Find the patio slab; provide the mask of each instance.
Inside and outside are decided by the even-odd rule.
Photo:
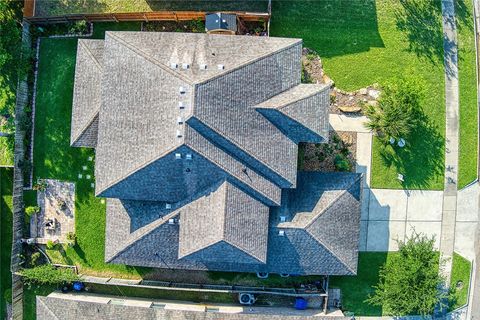
[[[53,241],[57,240],[62,243],[67,242],[67,233],[75,233],[75,216],[74,212],[75,206],[75,183],[65,182],[56,180],[44,179],[46,186],[44,191],[39,191],[37,195],[37,201],[40,208],[40,213],[32,216],[32,221],[31,226],[35,226],[31,231],[31,237],[37,238],[39,243],[42,243],[49,240]],[[51,223],[54,227],[47,227],[47,223]]]

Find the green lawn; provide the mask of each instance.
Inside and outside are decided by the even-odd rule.
[[[77,246],[64,248],[62,258],[66,263],[79,265],[83,272],[101,275],[120,275],[124,277],[139,277],[146,269],[117,265],[108,265],[104,263],[105,217],[105,204],[99,199],[94,196],[94,191],[90,184],[94,180],[78,179],[78,173],[94,175],[94,162],[88,161],[89,156],[94,156],[93,150],[84,148],[73,148],[69,146],[72,99],[75,62],[77,39],[42,39],[40,49],[40,56],[35,124],[34,169],[34,180],[41,178],[49,178],[76,182],[76,194],[75,205]],[[139,29],[139,23],[129,24],[99,24],[96,36],[100,37],[105,29]],[[29,205],[35,204],[35,192],[27,192],[25,196]],[[89,168],[85,173],[81,168],[85,165]]]
[[[478,129],[477,125],[478,121],[476,69],[476,58],[474,32],[474,23],[472,1],[467,0],[455,2],[457,28],[459,48],[458,54],[459,58],[459,79],[460,119],[459,170],[458,185],[460,189],[477,178],[477,152],[478,142],[477,133]]]
[[[12,230],[12,213],[13,206],[12,199],[13,177],[13,169],[7,168],[0,168],[0,318],[3,319],[5,315],[5,308],[4,293],[6,289],[11,288],[10,258],[11,256]]]
[[[13,152],[14,140],[14,135],[7,137],[0,137],[0,166],[13,166],[14,160]]]
[[[378,284],[379,278],[379,272],[381,267],[394,253],[388,252],[362,252],[359,254],[358,275],[356,276],[346,276],[330,277],[330,288],[340,288],[342,291],[342,304],[345,311],[353,312],[355,315],[370,316],[382,316],[382,309],[377,306],[372,306],[364,301],[374,292],[373,286]]]
[[[355,90],[374,83],[381,83],[404,74],[415,74],[424,79],[427,85],[427,96],[424,102],[424,111],[428,120],[416,133],[401,154],[393,153],[376,141],[373,150],[371,182],[373,188],[402,188],[443,189],[445,112],[444,94],[443,41],[440,1],[409,0],[404,6],[397,0],[356,0],[286,1],[274,0],[272,10],[271,35],[304,38],[304,46],[315,49],[321,56],[326,73],[334,80],[337,87],[346,90]],[[398,171],[405,175],[404,187],[397,180]]]
[[[37,1],[36,6],[36,16],[48,16],[79,13],[99,13],[146,12],[167,10],[202,11],[239,11],[262,12],[267,12],[268,1],[262,0],[250,0],[246,1],[230,0],[192,0],[186,1],[178,0],[174,1],[148,0],[94,0],[90,1],[76,0],[68,0],[64,1]]]
[[[467,260],[458,254],[454,253],[452,269],[451,279],[450,286],[454,291],[454,304],[450,309],[454,309],[465,305],[468,301],[468,293],[470,281],[471,263]],[[460,280],[463,284],[457,289],[457,284]]]

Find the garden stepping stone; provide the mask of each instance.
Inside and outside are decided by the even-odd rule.
[[[94,188],[95,186],[95,184],[93,183],[91,183],[91,187]]]
[[[80,172],[78,175],[79,180],[80,179],[84,178],[83,177],[83,176]]]
[[[90,180],[91,178],[91,176],[90,175],[86,175],[86,179]]]
[[[105,199],[101,199],[101,203],[104,204],[105,204]]]
[[[82,168],[85,172],[87,170],[87,166],[83,166]]]
[[[88,159],[88,161],[93,161],[93,157],[91,156],[89,156]]]

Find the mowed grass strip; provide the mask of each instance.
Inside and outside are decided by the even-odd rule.
[[[407,143],[407,147],[400,153],[394,152],[375,139],[373,147],[371,182],[372,187],[383,188],[443,189],[444,168],[445,104],[443,54],[443,37],[440,1],[411,0],[407,1],[385,0],[366,0],[278,1],[274,0],[271,25],[271,36],[297,37],[304,39],[304,46],[316,50],[321,56],[326,73],[334,80],[337,87],[346,90],[355,90],[376,83],[382,84],[386,81],[405,75],[415,75],[426,81],[426,95],[423,107],[427,122]],[[405,175],[405,184],[400,183],[397,179],[398,172]]]
[[[37,1],[36,6],[36,15],[47,16],[81,13],[85,14],[98,13],[117,13],[140,12],[146,12],[170,10],[187,11],[238,11],[261,12],[267,12],[268,5],[268,1],[264,0],[248,0],[244,1],[232,0],[191,0],[187,1],[181,0],[168,1],[134,0],[104,0],[90,1],[66,0],[64,1]]]
[[[64,246],[58,251],[63,263],[79,265],[83,272],[106,276],[139,277],[146,269],[137,268],[119,265],[105,264],[104,259],[105,225],[105,205],[101,199],[94,197],[94,189],[91,185],[94,181],[94,161],[88,161],[89,157],[95,157],[92,149],[70,147],[70,131],[72,100],[77,41],[76,39],[42,39],[40,47],[40,57],[38,77],[37,102],[35,125],[34,168],[34,179],[47,178],[75,182],[76,186],[75,213],[75,221],[77,240],[77,245],[73,247]],[[30,201],[34,198],[33,194],[28,194]],[[93,179],[87,180],[85,175],[90,175]],[[77,178],[81,172],[84,178]],[[87,170],[83,170],[83,166],[87,166]]]
[[[478,114],[477,93],[476,70],[476,57],[473,6],[472,1],[455,1],[458,42],[459,95],[460,111],[460,126],[459,159],[458,186],[462,188],[477,178],[478,142]]]
[[[466,259],[460,255],[456,253],[454,253],[452,264],[452,272],[451,276],[450,287],[453,291],[453,304],[450,309],[452,310],[460,307],[465,305],[468,301],[468,295],[470,280],[471,266],[471,262]]]
[[[0,168],[0,317],[2,320],[5,316],[6,309],[5,292],[8,288],[11,288],[10,260],[11,256],[12,232],[13,210],[12,194],[13,188],[13,168]]]

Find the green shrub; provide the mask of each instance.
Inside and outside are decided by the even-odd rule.
[[[26,213],[28,217],[31,217],[32,215],[40,212],[40,207],[38,206],[30,206],[25,209],[25,213]]]
[[[50,250],[55,249],[56,245],[52,240],[48,240],[46,246],[47,249]]]
[[[66,237],[69,242],[69,245],[74,246],[76,243],[76,236],[74,232],[70,232],[68,233],[67,233]]]
[[[4,298],[7,303],[11,304],[12,302],[12,290],[11,288],[7,288],[4,292]]]
[[[351,169],[351,165],[348,159],[342,154],[339,154],[335,156],[334,162],[335,166],[338,171],[350,171]]]
[[[22,276],[25,283],[29,285],[33,284],[44,285],[58,285],[64,283],[71,283],[75,281],[79,281],[80,277],[71,269],[67,268],[57,268],[51,265],[43,265],[28,269],[24,269],[20,272]]]
[[[30,260],[30,262],[32,266],[37,266],[41,264],[41,261],[40,261],[42,257],[40,253],[41,252],[35,252],[31,255]]]

